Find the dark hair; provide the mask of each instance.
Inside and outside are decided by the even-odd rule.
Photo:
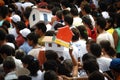
[[[92,39],[88,39],[86,42],[86,44],[90,44],[90,46],[93,42],[94,43],[96,42]]]
[[[30,55],[25,55],[22,59],[21,61],[25,64],[28,64],[27,68],[30,72],[30,75],[33,76],[37,76],[37,74],[38,76],[37,71],[40,69],[38,60],[34,59],[34,57]]]
[[[103,40],[100,42],[101,48],[103,48],[110,57],[114,57],[116,54],[116,52],[114,48],[110,46],[112,45],[110,43],[108,40]]]
[[[101,72],[97,71],[92,72],[89,76],[88,79],[89,80],[105,80],[104,76]]]
[[[20,76],[19,75],[18,80],[32,80],[32,78],[28,76],[24,75]]]
[[[14,54],[15,52],[15,51],[11,46],[4,44],[6,45],[2,45],[0,48],[0,54],[3,54],[1,55],[6,54],[8,56],[10,56]]]
[[[8,13],[8,8],[5,6],[0,6],[0,16],[3,18],[5,18]]]
[[[114,16],[116,16],[115,19],[117,26],[118,27],[120,27],[120,13],[118,13]]]
[[[110,24],[110,25],[108,29],[110,28],[114,28],[114,22],[113,18],[108,18],[107,17],[106,22]]]
[[[3,62],[3,68],[8,69],[9,70],[17,68],[16,67],[14,60],[11,56],[7,57]]]
[[[69,14],[70,14],[70,11],[68,10],[62,10],[62,13],[64,17]]]
[[[55,6],[52,10],[52,15],[56,15],[56,14],[60,9],[60,8]]]
[[[58,59],[58,55],[55,51],[51,50],[46,50],[45,52],[45,56],[47,59],[48,60],[57,60]]]
[[[72,7],[70,11],[73,16],[78,16],[78,11],[76,7]]]
[[[61,2],[60,2],[62,5],[63,6],[67,7],[65,8],[69,7],[69,0],[61,0]]]
[[[20,30],[24,29],[25,27],[26,29],[26,26],[24,22],[22,21],[18,21],[16,24],[16,28]]]
[[[4,30],[0,29],[0,41],[2,41],[6,39],[6,34]]]
[[[50,30],[46,32],[45,35],[46,36],[55,36],[56,35],[55,31]]]
[[[87,5],[84,5],[83,9],[86,13],[90,14],[88,13],[91,13],[91,9],[90,5],[86,4]]]
[[[87,53],[83,55],[82,60],[83,62],[90,59],[96,60],[96,58],[93,54],[89,53]]]
[[[71,14],[67,14],[66,16],[65,14],[64,21],[70,25],[70,27],[73,23],[73,16]]]
[[[55,30],[59,30],[57,29],[65,26],[64,25],[60,23],[57,23],[54,27]]]
[[[51,70],[47,71],[46,71],[44,75],[44,80],[58,80],[58,78],[57,73]]]
[[[82,26],[78,26],[77,29],[79,30],[80,34],[80,35],[83,39],[88,40],[87,30],[86,29],[84,25],[80,25]]]
[[[87,73],[91,73],[95,71],[99,71],[99,66],[96,60],[94,59],[87,59],[89,60],[85,60],[83,63],[83,68]]]
[[[105,18],[101,17],[97,17],[99,18],[96,18],[96,24],[100,26],[101,29],[105,29],[106,25],[106,21]]]
[[[107,3],[104,1],[99,1],[99,7],[101,11],[106,11],[107,9]]]
[[[22,57],[25,56],[25,52],[21,49],[17,49],[15,52],[15,58],[18,59],[22,60]]]
[[[57,72],[58,68],[58,65],[56,61],[54,60],[48,60],[44,63],[43,67],[44,65],[44,69],[45,71],[52,70],[56,72]]]
[[[10,28],[10,22],[6,20],[5,20],[2,25],[6,27],[6,28]]]
[[[38,23],[34,26],[36,26],[36,28],[41,29],[43,33],[45,33],[47,29],[46,25],[43,23]]]
[[[102,52],[101,47],[100,45],[96,43],[92,43],[90,46],[90,50],[93,55],[97,57],[97,58],[101,56],[101,50]]]
[[[58,10],[56,13],[56,15],[61,21],[62,19],[62,13],[63,11],[62,10]]]
[[[79,40],[80,36],[80,33],[78,29],[77,28],[73,28],[71,29],[74,35],[73,34],[72,41],[76,41]]]
[[[34,44],[37,44],[38,42],[38,36],[33,32],[32,32],[27,35],[27,39],[32,40]]]

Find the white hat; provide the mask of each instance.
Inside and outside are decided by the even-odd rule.
[[[20,16],[15,14],[15,16],[14,14],[11,18],[13,22],[17,23],[18,21],[22,21],[21,20]]]
[[[23,37],[27,37],[28,34],[32,32],[27,28],[23,28],[25,29],[20,30],[20,32]]]

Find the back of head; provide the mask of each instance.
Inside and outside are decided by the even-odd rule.
[[[72,41],[75,42],[73,41],[78,41],[80,37],[80,33],[78,29],[74,28],[71,29],[74,35],[73,34]]]
[[[77,29],[78,29],[80,33],[80,37],[86,40],[88,40],[87,30],[86,30],[85,26],[81,25],[82,26],[78,26]]]
[[[4,41],[6,37],[6,34],[4,30],[0,29],[0,41]]]
[[[46,59],[49,60],[58,60],[58,55],[55,51],[51,50],[46,50],[45,53]]]
[[[97,17],[99,18],[96,18],[96,23],[99,27],[100,26],[101,29],[105,29],[106,25],[106,21],[105,18],[101,17]]]
[[[11,46],[7,45],[2,45],[0,49],[0,53],[1,55],[6,54],[8,56],[10,56],[15,53],[15,51]]]
[[[99,71],[99,66],[96,60],[94,59],[88,59],[90,60],[85,60],[83,63],[83,69],[87,72],[85,73],[89,74],[95,71]]]
[[[96,60],[96,58],[93,54],[89,53],[87,53],[83,55],[82,60],[83,62],[90,59]]]
[[[73,22],[73,16],[70,14],[66,14],[68,15],[65,15],[64,19],[65,23],[66,23],[71,26],[72,26]]]
[[[101,56],[101,50],[102,52],[101,47],[99,44],[95,43],[94,43],[90,45],[90,50],[92,54],[98,58]]]
[[[32,80],[32,78],[28,76],[24,75],[20,76],[19,75],[18,80]]]
[[[86,4],[85,6],[84,4],[83,10],[88,14],[89,14],[91,13],[91,9],[90,5]]]
[[[44,80],[58,80],[58,76],[57,76],[56,72],[55,72],[51,70],[47,71],[46,71],[44,75]]]
[[[35,25],[37,29],[41,29],[43,33],[45,33],[47,29],[46,25],[43,23],[38,23]]]
[[[95,71],[89,75],[88,80],[105,80],[104,75],[102,73],[98,71]]]

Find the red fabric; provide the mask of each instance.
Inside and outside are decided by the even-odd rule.
[[[23,37],[21,36],[23,35],[18,35],[18,37],[16,39],[16,43],[19,48],[24,42],[25,41]]]

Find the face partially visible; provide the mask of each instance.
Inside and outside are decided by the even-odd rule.
[[[41,29],[36,28],[35,31],[36,34],[40,37],[42,33]]]

